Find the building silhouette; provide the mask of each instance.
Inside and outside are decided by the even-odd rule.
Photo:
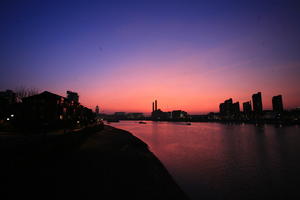
[[[5,91],[0,91],[0,121],[9,119],[10,116],[15,113],[15,109],[17,105],[17,100],[16,93],[11,90],[7,90]]]
[[[272,101],[273,111],[275,112],[279,112],[277,113],[282,112],[283,112],[283,106],[282,95],[276,95],[278,96],[274,96],[272,97]]]
[[[224,115],[226,110],[225,107],[225,103],[220,103],[219,108],[219,110],[220,114]]]
[[[78,103],[79,101],[79,97],[78,93],[70,91],[67,91],[67,98],[69,101],[73,101]]]
[[[261,92],[259,92],[257,93],[252,95],[253,109],[254,112],[257,113],[262,113],[263,109],[262,101]]]
[[[0,100],[5,103],[10,104],[16,103],[17,101],[16,93],[11,90],[7,90],[5,91],[0,91]]]
[[[232,112],[232,107],[233,101],[231,97],[230,99],[226,100],[225,100],[224,104],[225,102],[225,108],[226,114],[231,114]]]
[[[152,112],[156,111],[155,110],[155,106],[153,101],[152,103]]]
[[[160,109],[158,109],[157,102],[157,100],[155,100],[152,104],[152,108],[154,104],[154,110],[152,112],[151,116],[152,120],[156,121],[161,120],[167,120],[169,119],[168,114],[167,112],[164,112]]]
[[[239,102],[235,102],[234,104],[232,98],[225,100],[224,102],[219,105],[220,112],[220,116],[222,119],[229,120],[238,119],[240,116],[240,106]]]
[[[247,114],[251,113],[252,111],[251,105],[251,101],[247,101],[249,102],[244,102],[243,105],[243,112]]]
[[[143,113],[127,113],[126,118],[130,120],[141,120],[145,119],[145,117]]]
[[[119,120],[124,119],[126,119],[126,112],[115,112],[114,115],[115,118]]]
[[[220,109],[220,113],[223,115],[229,116],[230,115],[233,113],[233,102],[231,97],[230,99],[226,100],[222,103],[221,103],[219,107]]]
[[[232,113],[235,114],[239,114],[240,112],[240,106],[239,102],[236,102],[232,104]]]
[[[80,103],[47,91],[42,92],[42,93],[23,98],[22,101],[22,122],[27,125],[37,127],[41,125],[51,127],[67,126],[70,127],[76,125],[80,123],[87,123],[94,119],[94,116],[92,110],[81,105]]]
[[[176,121],[181,120],[188,119],[188,115],[187,112],[180,110],[175,110],[170,113],[171,115],[171,119]]]

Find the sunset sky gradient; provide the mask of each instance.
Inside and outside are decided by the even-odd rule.
[[[264,109],[271,109],[271,97],[282,93],[285,108],[294,108],[300,106],[300,7],[297,1],[174,1],[39,1],[0,1],[0,90],[22,87],[36,87],[41,91],[47,90],[65,96],[66,89],[79,92],[81,104],[93,108],[98,104],[102,112],[110,113],[118,111],[151,113],[151,102],[157,98],[159,108],[165,111],[181,109],[193,114],[218,111],[219,103],[230,97],[241,103],[250,100],[252,94],[261,91],[263,99]]]

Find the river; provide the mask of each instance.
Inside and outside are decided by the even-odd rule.
[[[273,125],[264,125],[258,126],[251,124],[236,124],[232,125],[217,123],[192,123],[190,126],[185,123],[165,122],[157,122],[147,121],[146,124],[139,124],[138,121],[122,121],[118,123],[111,123],[110,125],[130,132],[148,144],[151,151],[160,159],[179,185],[187,194],[192,199],[274,199],[275,197],[283,199],[292,199],[297,195],[299,200],[300,174],[300,126],[289,126],[277,127]]]

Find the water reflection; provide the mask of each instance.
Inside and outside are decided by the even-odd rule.
[[[269,125],[256,126],[247,124],[235,125],[230,125],[215,123],[194,123],[190,126],[181,123],[161,122],[147,122],[147,124],[141,124],[131,121],[124,121],[119,123],[113,124],[113,126],[127,130],[131,132],[149,145],[151,151],[155,153],[168,169],[178,183],[188,194],[193,199],[255,199],[280,197],[285,199],[292,195],[298,195],[296,187],[298,185],[296,181],[299,177],[300,161],[299,157],[300,149],[300,136],[299,127],[276,127]]]

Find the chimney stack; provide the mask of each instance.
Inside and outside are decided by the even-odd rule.
[[[152,102],[152,112],[154,112],[154,102]]]
[[[157,110],[157,100],[155,100],[155,110]]]

